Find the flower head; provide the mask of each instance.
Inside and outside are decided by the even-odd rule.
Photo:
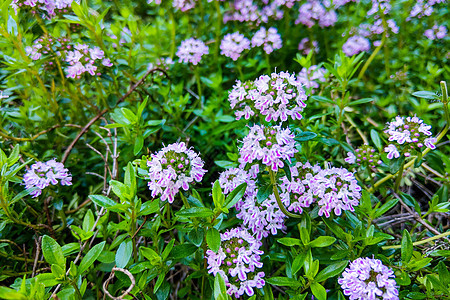
[[[347,210],[354,211],[354,206],[357,206],[361,197],[361,188],[358,184],[354,174],[343,168],[334,168],[323,169],[316,174],[309,182],[311,191],[314,198],[318,200],[317,204],[319,205],[319,216],[325,215],[328,218],[333,210],[336,215],[341,215],[342,210]]]
[[[200,182],[207,171],[203,169],[204,163],[196,152],[186,147],[185,143],[181,142],[168,145],[155,154],[152,154],[152,159],[147,162],[149,169],[148,179],[150,180],[148,183],[149,188],[152,192],[152,198],[160,194],[161,194],[161,200],[171,203],[174,201],[174,196],[179,192],[180,188],[187,191],[189,188],[189,184],[195,181]]]
[[[243,228],[235,228],[221,234],[221,246],[216,253],[210,250],[206,250],[206,257],[208,264],[208,273],[212,273],[215,277],[218,274],[223,277],[227,287],[227,294],[231,295],[237,298],[245,294],[249,296],[255,295],[253,288],[262,288],[265,284],[263,277],[265,276],[264,272],[256,270],[262,268],[263,264],[260,260],[260,255],[264,254],[260,249],[262,243],[256,239]]]
[[[231,108],[235,108],[236,119],[238,120],[243,117],[249,119],[258,113],[266,117],[265,119],[268,123],[272,120],[276,121],[279,119],[284,122],[290,117],[294,120],[303,118],[301,113],[306,105],[304,102],[307,98],[305,91],[302,87],[302,83],[297,80],[295,76],[284,71],[279,73],[273,73],[269,76],[263,75],[253,81],[242,82],[238,81],[229,94],[228,100],[230,101]]]
[[[345,295],[349,297],[350,300],[367,299],[371,299],[375,300],[379,299],[388,300],[398,300],[398,288],[394,279],[395,277],[394,272],[379,260],[365,257],[366,258],[359,258],[352,262],[350,264],[344,271],[341,278],[338,279],[338,282],[341,286]]]
[[[102,74],[98,72],[99,68],[106,67],[111,67],[112,65],[111,61],[107,58],[105,58],[104,52],[98,47],[90,47],[86,44],[77,44],[72,51],[68,51],[65,60],[69,65],[65,70],[67,74],[66,77],[71,78],[80,78],[83,73],[89,73],[91,76],[100,75]]]
[[[357,54],[361,52],[370,50],[370,44],[368,39],[361,36],[355,36],[350,37],[347,41],[346,41],[342,47],[342,51],[348,56],[352,56]]]
[[[34,187],[38,188],[31,193],[33,198],[37,197],[41,194],[43,189],[50,185],[56,185],[59,183],[62,185],[72,185],[72,176],[64,166],[63,164],[58,162],[54,159],[44,162],[38,162],[32,165],[30,169],[26,173],[23,178],[26,190],[27,189]]]
[[[388,135],[388,141],[391,142],[384,150],[388,153],[388,158],[399,157],[401,153],[408,157],[412,152],[421,152],[424,146],[431,149],[435,149],[436,138],[430,136],[433,134],[430,132],[431,126],[424,123],[421,119],[416,116],[412,117],[405,117],[397,116],[395,120],[386,124],[386,128],[384,132]]]
[[[261,27],[253,36],[251,41],[252,47],[256,47],[263,46],[264,51],[268,54],[272,53],[273,51],[281,48],[282,46],[282,42],[281,37],[278,33],[277,29],[273,27],[271,27],[267,31],[265,27]]]
[[[192,38],[182,41],[181,45],[179,46],[176,54],[179,58],[179,62],[191,63],[196,65],[200,62],[203,55],[207,55],[209,52],[209,48],[205,44],[205,43],[200,40]]]
[[[290,167],[291,177],[290,181],[285,175],[280,179],[281,183],[280,185],[281,192],[279,196],[287,198],[287,210],[301,214],[304,208],[307,208],[311,206],[315,200],[311,188],[311,181],[314,177],[321,169],[319,165],[312,165],[308,162],[304,163],[298,162],[295,165]]]
[[[240,32],[236,32],[231,34],[227,34],[223,39],[220,46],[221,52],[221,54],[231,58],[235,61],[239,58],[242,52],[246,49],[250,49],[250,42],[244,35],[239,33]]]
[[[325,75],[327,72],[325,68],[320,67],[320,69],[317,65],[313,65],[308,68],[309,69],[304,68],[303,67],[301,71],[298,75],[298,79],[305,89],[307,89],[311,88],[311,93],[314,93],[314,89],[315,89],[319,88],[320,84],[318,83],[322,83],[326,82]]]
[[[280,126],[266,127],[263,125],[254,125],[250,130],[249,134],[244,138],[242,147],[239,149],[240,155],[241,168],[256,161],[261,163],[269,167],[274,171],[276,171],[284,166],[284,160],[290,161],[290,160],[298,150],[295,148],[294,137],[289,128],[284,129]]]

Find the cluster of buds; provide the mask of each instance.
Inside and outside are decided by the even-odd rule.
[[[25,49],[27,55],[34,61],[39,60],[46,58],[43,64],[43,69],[49,72],[57,70],[57,61],[60,57],[63,58],[66,56],[67,52],[72,49],[71,41],[69,37],[65,37],[55,38],[48,34],[46,34],[35,40],[32,46],[27,46]]]
[[[356,164],[360,166],[364,167],[373,171],[376,171],[378,165],[382,164],[379,153],[372,147],[366,144],[365,144],[355,150],[356,155],[352,152],[347,153],[348,157],[344,160],[350,164]]]

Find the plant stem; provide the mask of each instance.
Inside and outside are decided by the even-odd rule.
[[[273,171],[273,170],[269,168],[269,171],[271,182],[273,186],[273,190],[277,203],[281,210],[286,216],[294,218],[301,218],[301,215],[294,214],[288,211],[282,202],[279,194],[277,185],[276,180],[276,175]]]
[[[400,169],[397,173],[397,176],[394,188],[394,190],[397,194],[398,192],[403,174],[405,164],[406,163],[402,162]]]
[[[441,234],[419,241],[413,243],[413,246],[416,246],[430,242],[437,239],[443,238],[447,236],[450,236],[450,231],[448,231],[446,232]],[[400,249],[401,247],[401,245],[395,245],[391,246],[384,246],[383,245],[382,250],[393,249]]]
[[[386,38],[384,34],[381,41],[381,42],[371,55],[364,65],[360,72],[358,76],[358,79],[361,79],[369,66],[377,54],[381,49],[383,47],[386,40]]]

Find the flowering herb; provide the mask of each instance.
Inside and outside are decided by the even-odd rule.
[[[167,145],[155,154],[152,154],[152,159],[146,163],[149,168],[148,179],[149,179],[148,186],[152,193],[152,198],[161,194],[161,201],[173,202],[175,196],[181,188],[185,191],[189,189],[189,184],[195,181],[200,182],[207,171],[203,169],[204,163],[196,152],[187,148],[184,142]]]
[[[422,152],[424,147],[430,148],[432,150],[436,148],[435,144],[437,140],[432,134],[430,130],[431,126],[424,123],[421,119],[416,116],[412,117],[405,117],[397,116],[394,121],[387,123],[385,132],[388,136],[388,142],[394,142],[385,147],[384,151],[388,153],[387,158],[389,159],[398,158],[402,154],[408,157],[413,153],[418,152]]]
[[[202,41],[193,38],[189,38],[189,39],[182,41],[181,45],[179,46],[176,54],[179,58],[179,62],[190,63],[196,65],[200,62],[203,55],[207,55],[209,52],[209,48]]]
[[[50,185],[56,185],[59,183],[62,185],[72,185],[72,176],[62,163],[58,162],[54,159],[44,162],[38,162],[32,165],[30,169],[26,173],[23,178],[26,190],[34,187],[38,188],[29,194],[34,198],[41,195],[43,189],[44,189]]]
[[[350,263],[349,267],[346,268],[342,274],[342,277],[338,279],[338,282],[341,286],[345,295],[349,297],[350,300],[365,299],[371,299],[375,300],[379,299],[388,300],[398,300],[398,288],[394,279],[395,277],[394,272],[389,268],[382,264],[380,260],[366,257],[364,258],[359,258]]]
[[[249,134],[244,138],[242,147],[239,150],[241,156],[239,160],[241,164],[240,167],[243,168],[248,164],[252,164],[256,161],[271,168],[274,171],[276,171],[284,166],[284,160],[290,161],[290,160],[298,150],[295,148],[294,137],[289,128],[284,129],[280,126],[266,127],[263,125],[254,125],[250,130]]]
[[[244,228],[235,228],[221,234],[221,246],[217,253],[210,250],[206,250],[206,257],[208,265],[208,273],[212,273],[215,277],[218,274],[224,278],[227,288],[227,294],[231,295],[237,298],[245,294],[249,296],[254,295],[254,288],[261,288],[266,284],[263,278],[265,275],[263,271],[258,272],[257,269],[261,268],[264,264],[260,261],[260,257],[264,252],[260,250],[262,243],[249,234]]]
[[[369,51],[370,48],[370,44],[368,39],[361,36],[352,36],[346,41],[342,47],[342,51],[348,56],[352,56],[364,51]]]
[[[105,58],[104,51],[99,48],[95,46],[91,48],[86,44],[78,44],[74,46],[74,51],[67,51],[66,62],[70,65],[66,68],[67,78],[80,78],[82,74],[86,73],[86,72],[93,76],[97,75],[98,76],[102,74],[97,71],[99,67],[103,66],[107,67],[111,67],[113,65],[109,59]]]
[[[253,116],[258,116],[258,114],[265,116],[265,121],[269,122],[272,120],[276,121],[279,119],[284,122],[290,117],[293,120],[300,120],[302,117],[301,113],[306,106],[304,102],[307,98],[306,94],[301,83],[295,76],[284,71],[279,73],[273,73],[269,76],[264,74],[252,82],[248,81],[244,83],[238,80],[234,86],[228,97],[231,107],[235,109],[236,120],[238,120],[243,117],[248,120]]]
[[[331,212],[334,211],[335,215],[341,215],[342,210],[354,211],[354,206],[357,206],[361,197],[361,188],[358,184],[354,175],[344,168],[334,168],[324,169],[318,172],[309,182],[312,193],[316,200],[319,207],[319,216],[325,215],[326,218],[330,217]]]
[[[244,35],[239,33],[240,32],[236,32],[234,33],[225,35],[225,36],[221,42],[220,48],[221,50],[221,54],[231,58],[235,61],[239,58],[242,52],[247,49],[250,49],[250,42]]]
[[[256,47],[263,46],[264,51],[268,54],[272,53],[274,50],[281,49],[282,45],[282,42],[281,37],[278,33],[277,29],[273,27],[271,27],[267,31],[265,27],[261,27],[253,36],[251,41],[252,47]]]

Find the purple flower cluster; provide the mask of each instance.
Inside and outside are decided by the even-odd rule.
[[[358,184],[354,174],[343,168],[334,168],[323,169],[316,174],[309,182],[309,187],[313,197],[318,200],[317,204],[319,205],[319,216],[325,215],[328,218],[333,210],[336,215],[341,215],[342,210],[347,210],[354,211],[353,206],[357,206],[361,197],[361,188]]]
[[[317,0],[312,0],[302,5],[299,9],[299,15],[295,22],[295,24],[301,23],[305,25],[310,28],[318,22],[318,23],[321,28],[333,26],[337,21],[337,16],[336,12],[332,9],[327,10],[324,5],[323,5]]]
[[[66,52],[70,50],[72,46],[69,44],[71,39],[67,37],[55,38],[47,34],[34,41],[33,45],[25,48],[26,53],[30,58],[34,60],[38,60],[42,58],[42,56],[53,56],[55,53],[58,57],[65,56]]]
[[[294,135],[289,128],[283,128],[280,126],[273,126],[255,125],[250,128],[250,132],[243,140],[243,146],[239,149],[240,155],[240,167],[243,168],[248,164],[252,164],[255,162],[259,162],[269,167],[274,171],[278,171],[278,169],[283,167],[285,160],[290,161],[294,154],[299,151],[295,148]]]
[[[174,8],[179,9],[184,12],[191,9],[195,7],[195,0],[173,0],[173,2],[172,4]]]
[[[315,89],[319,88],[320,84],[326,82],[326,80],[325,76],[327,73],[326,69],[321,67],[320,68],[316,65],[311,65],[308,69],[304,68],[303,67],[301,71],[298,75],[298,81],[302,84],[305,89],[311,89],[310,92],[314,94],[314,89]]]
[[[176,54],[179,58],[179,62],[192,63],[193,65],[197,65],[200,62],[203,55],[207,55],[209,52],[209,48],[205,44],[205,43],[200,40],[192,38],[182,41],[181,45],[179,46]]]
[[[206,250],[206,257],[208,265],[208,273],[212,273],[215,277],[218,274],[223,277],[227,287],[227,294],[238,298],[245,294],[249,296],[254,295],[254,288],[262,288],[265,284],[263,277],[265,276],[264,272],[257,272],[257,269],[262,268],[263,264],[260,260],[260,257],[264,252],[260,250],[262,243],[256,239],[243,228],[235,228],[221,234],[221,246],[217,253],[210,250]]]
[[[280,179],[281,183],[279,186],[281,190],[280,196],[289,199],[286,206],[288,210],[300,214],[303,212],[303,208],[308,208],[315,200],[311,188],[311,182],[316,174],[317,174],[322,170],[318,164],[313,166],[308,162],[302,164],[301,162],[297,162],[294,166],[290,167],[291,177],[291,181],[285,176]]]
[[[185,191],[189,189],[189,184],[195,181],[200,182],[207,171],[203,169],[204,163],[196,152],[186,147],[185,143],[181,142],[168,145],[155,154],[152,154],[152,159],[147,162],[149,169],[148,180],[149,178],[148,186],[152,193],[152,197],[159,195],[161,195],[161,201],[167,201],[171,204],[174,200],[174,196],[178,193],[181,187]]]
[[[298,49],[300,52],[301,50],[304,55],[308,55],[311,50],[312,50],[316,53],[320,52],[319,51],[318,41],[314,41],[310,42],[309,38],[303,38],[300,42],[298,46]]]
[[[430,29],[425,30],[424,35],[425,36],[429,39],[431,40],[442,39],[446,37],[448,32],[446,26],[442,25],[439,26],[436,24]]]
[[[372,0],[372,5],[371,9],[367,12],[367,15],[373,15],[378,13],[378,15],[381,13],[385,15],[390,13],[389,12],[391,11],[392,7],[390,2],[392,2],[389,0]]]
[[[352,56],[364,51],[368,51],[370,49],[370,45],[369,40],[361,36],[352,36],[346,41],[342,47],[343,52],[348,56]]]
[[[344,271],[341,278],[338,279],[338,282],[341,286],[345,294],[351,300],[367,299],[374,300],[380,299],[387,300],[398,300],[398,288],[394,279],[395,277],[394,272],[379,260],[365,257],[366,258],[359,258],[352,262],[350,264]]]
[[[74,51],[67,51],[66,59],[65,59],[69,66],[65,69],[66,73],[66,77],[71,78],[80,78],[82,74],[87,73],[93,76],[102,74],[96,70],[102,66],[109,67],[113,66],[109,58],[105,58],[104,51],[97,47],[96,46],[92,48],[85,44],[78,44],[74,46]]]
[[[423,152],[421,151],[424,146],[435,150],[436,137],[432,137],[431,129],[431,125],[427,125],[421,119],[416,116],[412,117],[406,117],[397,116],[394,121],[388,122],[384,132],[388,135],[388,141],[397,143],[390,143],[384,150],[388,153],[387,157],[388,159],[397,158],[404,153],[405,157],[409,157],[413,151]]]
[[[279,207],[273,194],[269,195],[270,196],[259,204],[256,197],[258,190],[256,183],[256,179],[259,168],[255,164],[253,170],[246,171],[238,168],[234,168],[224,171],[219,178],[219,182],[225,194],[229,193],[242,183],[247,183],[247,188],[245,193],[243,199],[236,203],[235,207],[238,212],[236,217],[242,220],[245,227],[252,232],[255,237],[259,240],[271,234],[276,235],[278,230],[284,231],[286,228],[284,221],[286,217]],[[281,197],[284,204],[289,205],[289,194],[284,193]]]
[[[41,10],[45,14],[50,18],[54,17],[58,15],[67,14],[71,9],[71,5],[74,0],[12,0],[11,7],[17,12],[18,8],[22,9],[29,10],[34,14]]]
[[[250,49],[250,42],[244,35],[239,33],[240,32],[234,32],[236,33],[228,34],[226,35],[221,42],[220,48],[221,50],[221,54],[231,58],[235,61],[239,58],[242,52],[247,49],[247,50]]]
[[[367,168],[369,168],[375,171],[378,165],[382,163],[379,153],[372,147],[366,144],[364,144],[359,148],[355,150],[356,154],[356,156],[353,152],[349,152],[347,153],[348,157],[344,159],[347,163],[351,164],[355,164],[355,163],[359,166],[363,166]]]
[[[72,176],[64,166],[63,164],[58,162],[54,159],[44,162],[38,162],[32,165],[30,169],[26,172],[23,178],[26,190],[27,189],[34,187],[38,188],[29,194],[34,198],[41,195],[43,189],[50,185],[57,185],[59,180],[60,185],[72,185]]]
[[[301,113],[306,105],[304,102],[307,98],[306,94],[302,87],[302,84],[292,75],[287,72],[282,72],[278,73],[273,73],[269,76],[264,74],[251,83],[250,81],[243,83],[238,80],[227,98],[230,102],[231,108],[235,108],[236,119],[238,120],[243,117],[248,120],[253,116],[260,114],[264,116],[267,122],[280,120],[284,122],[290,117],[294,120],[303,118]]]
[[[261,27],[253,36],[251,41],[252,47],[258,47],[263,46],[264,51],[268,54],[272,53],[273,51],[281,48],[282,46],[282,40],[276,28],[272,27],[267,30],[266,29],[265,27]]]
[[[416,18],[421,18],[425,16],[429,16],[433,13],[434,9],[433,6],[438,3],[444,3],[447,1],[445,0],[417,0],[410,12],[410,14],[407,20],[411,20],[413,18],[418,17]]]
[[[290,8],[294,5],[297,0],[264,0],[260,1],[248,0],[235,0],[231,5],[231,10],[225,13],[223,20],[225,24],[229,21],[248,22],[258,25],[261,23],[267,23],[270,19],[278,20],[282,19],[284,14],[282,9],[285,7]]]

